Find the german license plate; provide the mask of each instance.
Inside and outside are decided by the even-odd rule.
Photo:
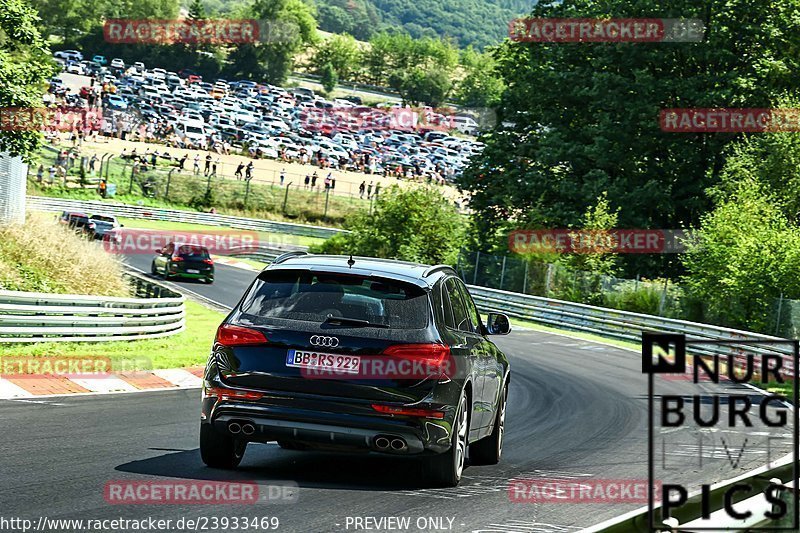
[[[197,269],[187,269],[187,273],[194,274],[198,274],[201,272]]]
[[[286,366],[291,367],[319,370],[330,370],[339,373],[347,373],[356,374],[359,372],[361,359],[359,356],[354,356],[338,354],[332,354],[300,350],[288,350],[286,361]]]

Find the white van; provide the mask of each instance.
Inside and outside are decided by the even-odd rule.
[[[472,118],[468,116],[456,116],[449,120],[454,128],[463,134],[474,135],[478,133],[479,126],[477,122]]]
[[[200,121],[192,119],[183,119],[176,126],[176,132],[179,138],[185,143],[204,150],[207,149],[207,136],[204,123]]]

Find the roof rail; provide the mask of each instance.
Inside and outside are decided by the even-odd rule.
[[[308,252],[304,251],[297,250],[295,251],[290,251],[282,254],[275,258],[272,262],[272,264],[278,264],[283,262],[293,257],[303,256],[304,255],[308,255]]]
[[[422,277],[427,277],[435,272],[442,270],[449,270],[455,273],[455,271],[452,266],[448,265],[441,264],[435,265],[430,267],[423,272]]]

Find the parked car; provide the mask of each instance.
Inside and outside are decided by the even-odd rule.
[[[123,69],[125,68],[125,64],[123,60],[118,58],[114,58],[115,59],[112,59],[110,67],[118,69]]]
[[[180,278],[197,279],[210,284],[214,281],[214,264],[206,247],[196,245],[178,244],[173,242],[164,247],[153,259],[151,265],[151,274],[156,275],[162,275],[167,279]]]
[[[257,276],[237,305],[219,327],[205,371],[201,411],[200,456],[207,466],[230,469],[238,466],[249,443],[277,442],[281,447],[294,450],[328,450],[377,453],[415,457],[426,463],[423,470],[434,485],[456,486],[462,476],[468,449],[471,465],[497,464],[501,458],[510,368],[508,360],[488,336],[510,332],[508,316],[491,312],[484,324],[466,287],[452,268],[359,257],[311,255],[295,252],[280,256]]]
[[[103,66],[107,64],[108,62],[104,55],[94,55],[92,59],[93,62]]]
[[[68,73],[79,75],[85,75],[86,73],[84,66],[80,62],[72,61],[67,64],[65,71]]]
[[[83,61],[83,57],[82,53],[76,50],[64,50],[62,51],[57,51],[53,53],[53,57],[58,59],[62,59],[66,61]]]

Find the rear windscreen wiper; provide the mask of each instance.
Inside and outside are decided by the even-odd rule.
[[[356,318],[338,317],[330,315],[323,322],[323,324],[337,324],[359,326],[366,327],[389,328],[388,324],[373,323],[367,320],[355,319]]]

